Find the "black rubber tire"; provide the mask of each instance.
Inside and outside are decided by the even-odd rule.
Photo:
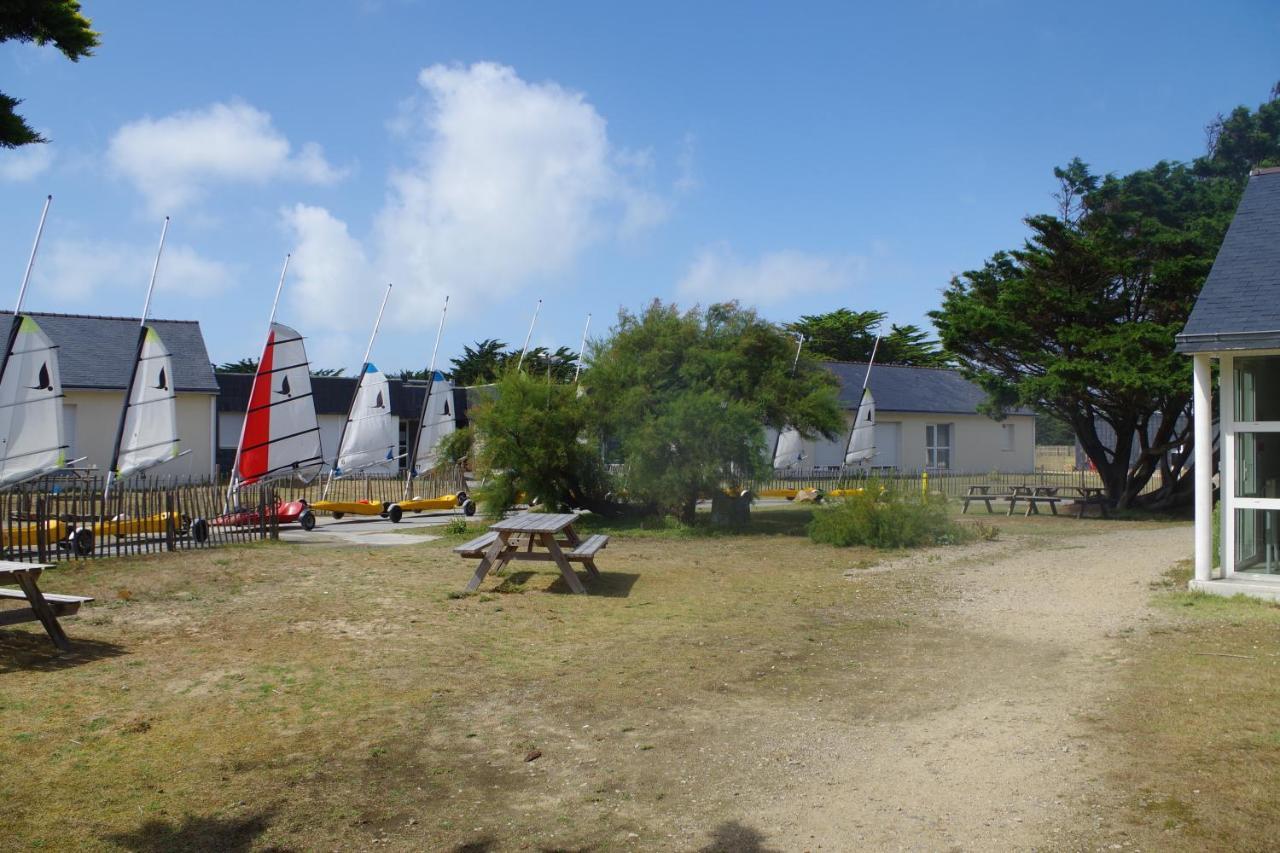
[[[339,520],[343,517],[345,513],[339,511],[334,513],[333,511],[332,516],[335,520]]]
[[[203,543],[208,540],[210,530],[208,521],[200,516],[191,521],[190,526],[190,533],[195,542],[199,543]]]
[[[466,499],[462,505],[464,516],[470,517],[475,515],[476,510],[476,502],[470,499]]]
[[[77,556],[86,557],[92,555],[94,548],[94,535],[92,530],[88,528],[78,528],[71,535],[73,550]]]
[[[465,490],[458,492],[455,497],[455,501],[457,506],[463,506],[468,499],[469,496]]]
[[[401,520],[404,512],[398,504],[392,504],[387,510],[386,515],[392,523],[399,523]]]
[[[314,529],[316,525],[316,515],[309,509],[302,512],[299,516],[298,521],[301,527],[305,531],[310,531]]]

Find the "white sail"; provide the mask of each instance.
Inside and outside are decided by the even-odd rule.
[[[145,330],[137,367],[129,394],[115,476],[121,478],[175,458],[179,455],[179,449],[172,361],[169,351],[154,328],[149,326]]]
[[[398,441],[397,431],[390,412],[389,384],[387,378],[370,362],[361,376],[343,435],[334,471],[336,477],[396,459]]]
[[[789,469],[798,467],[805,458],[802,435],[794,428],[787,426],[778,437],[772,466],[776,469]]]
[[[413,464],[414,470],[419,473],[434,469],[439,462],[438,448],[441,441],[456,429],[456,423],[454,410],[453,388],[450,381],[437,371],[431,384],[429,396],[424,405],[424,414]]]
[[[862,399],[859,406],[845,457],[845,464],[852,464],[868,462],[875,456],[875,401],[869,388],[864,388]]]
[[[9,485],[63,468],[67,463],[63,431],[63,397],[56,346],[30,316],[21,315],[16,320],[19,325],[0,380],[0,485]]]
[[[323,460],[308,364],[302,337],[296,330],[279,323],[273,323],[253,383],[238,456],[237,484],[242,485],[280,477],[292,477],[301,482],[310,482],[319,471]]]

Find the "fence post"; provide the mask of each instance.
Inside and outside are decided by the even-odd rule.
[[[270,524],[270,538],[274,541],[278,541],[279,537],[279,513],[274,511],[272,512]],[[269,505],[274,509],[278,507],[279,500],[273,487],[269,494]]]
[[[38,561],[42,563],[47,562],[47,539],[46,516],[46,502],[44,496],[36,499],[36,508],[35,517]]]
[[[166,520],[165,525],[166,547],[169,552],[176,550],[175,504],[172,492],[165,491],[165,516]]]
[[[259,485],[258,491],[259,493],[259,538],[263,540],[267,539],[267,519],[266,515],[267,511],[266,494],[266,490],[264,486]]]

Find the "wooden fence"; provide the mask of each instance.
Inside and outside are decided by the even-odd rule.
[[[44,478],[0,493],[0,552],[4,559],[34,562],[55,562],[198,549],[277,538],[278,528],[273,511],[278,496],[271,485],[247,487],[240,495],[241,513],[225,513],[225,489],[215,481],[170,479],[117,483],[104,501],[102,476],[81,475]]]
[[[971,485],[984,484],[1011,486],[1103,487],[1102,480],[1096,472],[1088,470],[1074,471],[1039,471],[1024,473],[968,472],[924,470],[875,469],[841,472],[837,469],[817,468],[799,470],[775,471],[774,476],[749,482],[746,487],[756,493],[769,489],[811,488],[816,489],[856,488],[869,479],[875,479],[890,488],[919,488],[926,473],[929,490],[951,497],[964,497]],[[1160,488],[1161,481],[1158,471],[1141,492],[1145,494]]]

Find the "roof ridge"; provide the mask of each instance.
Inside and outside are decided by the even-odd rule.
[[[952,373],[961,373],[959,368],[946,367],[931,365],[911,365],[892,363],[886,363],[876,362],[875,368],[893,368],[919,370],[931,370]],[[829,364],[862,365],[868,365],[869,361],[854,361],[835,359],[822,359],[820,363]]]
[[[140,323],[142,318],[137,316],[130,317],[126,316],[102,315],[57,312],[35,311],[23,311],[22,314],[38,317],[53,317],[100,320],[125,321],[133,323]],[[177,323],[199,325],[199,320],[179,319],[170,319],[151,317],[146,322]],[[14,312],[7,309],[0,310],[0,315],[11,316]]]

